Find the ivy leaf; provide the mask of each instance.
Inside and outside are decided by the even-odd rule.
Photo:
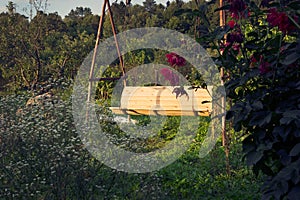
[[[296,144],[290,152],[289,155],[292,156],[297,156],[300,152],[300,143]]]

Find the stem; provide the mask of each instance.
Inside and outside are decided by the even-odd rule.
[[[280,38],[278,48],[279,48],[276,56],[276,64],[275,68],[273,72],[273,76],[272,83],[274,83],[276,72],[276,71],[278,67],[279,60],[280,54],[280,49],[282,45],[283,35],[282,33],[280,36]]]
[[[217,48],[217,51],[219,55],[218,54],[219,59],[221,57],[222,66],[224,66],[224,59],[220,50],[219,45],[215,45],[217,44],[213,41],[214,46],[218,47]]]
[[[300,28],[300,26],[289,14],[288,17],[294,24],[299,30]]]

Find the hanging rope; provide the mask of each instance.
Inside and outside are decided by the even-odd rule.
[[[111,26],[114,37],[116,47],[120,64],[120,68],[122,72],[123,77],[125,77],[126,72],[125,69],[123,60],[122,55],[120,51],[119,44],[117,38],[117,34],[112,13],[110,4],[109,0],[104,0],[104,2],[102,8],[101,17],[100,17],[98,29],[97,36],[94,49],[92,61],[89,76],[89,80],[88,93],[87,102],[90,102],[91,100],[91,95],[92,91],[93,81],[98,80],[97,78],[95,79],[93,75],[94,74],[96,55],[97,57],[97,51],[99,43],[103,29],[104,20],[106,11],[106,5],[108,10]],[[124,78],[124,86],[126,86],[126,79]]]

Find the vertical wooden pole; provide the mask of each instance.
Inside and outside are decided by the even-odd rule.
[[[228,175],[230,175],[230,171],[229,152],[229,144],[228,137],[226,131],[226,115],[222,116],[222,144],[224,148],[225,152],[226,160],[226,170]],[[220,10],[219,14],[220,18],[220,26],[223,27],[224,27],[226,23],[225,12],[224,10]],[[222,109],[222,113],[226,113],[226,98],[224,97],[222,97],[221,103]],[[224,85],[224,78],[223,80],[224,74],[224,69],[222,66],[220,72],[221,80],[221,84]],[[220,0],[219,3],[220,8],[223,7],[224,3],[223,0]]]
[[[220,19],[220,25],[221,27],[225,26],[226,23],[225,12],[224,10],[220,10],[219,14],[220,16],[219,15]],[[224,6],[224,4],[223,0],[220,0],[219,2],[220,8]]]
[[[225,117],[226,116],[222,117],[222,144],[225,148],[226,144],[226,128]],[[219,14],[220,22],[219,26],[224,27],[225,25],[225,14],[224,10],[220,10]],[[223,81],[224,73],[224,69],[222,66],[220,70],[221,84],[224,85],[224,79]],[[224,106],[225,106],[225,100],[226,99],[222,98],[222,103],[221,101],[222,107],[222,112],[224,113],[226,110]],[[219,0],[219,4],[220,8],[223,7],[223,0]],[[223,53],[222,51],[221,53]]]

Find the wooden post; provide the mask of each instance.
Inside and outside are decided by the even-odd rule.
[[[231,172],[230,171],[229,152],[229,145],[228,136],[226,132],[226,115],[222,116],[222,144],[224,148],[225,152],[226,160],[226,170],[228,175],[230,175]],[[220,26],[223,27],[224,27],[226,23],[225,12],[224,10],[220,10],[219,14],[220,18]],[[226,98],[224,97],[222,97],[221,103],[222,109],[222,113],[226,113]],[[224,74],[224,69],[225,68],[221,67],[220,72],[221,80],[221,84],[224,85],[224,78],[223,80]],[[223,7],[224,3],[223,0],[220,0],[219,3],[220,8]]]

